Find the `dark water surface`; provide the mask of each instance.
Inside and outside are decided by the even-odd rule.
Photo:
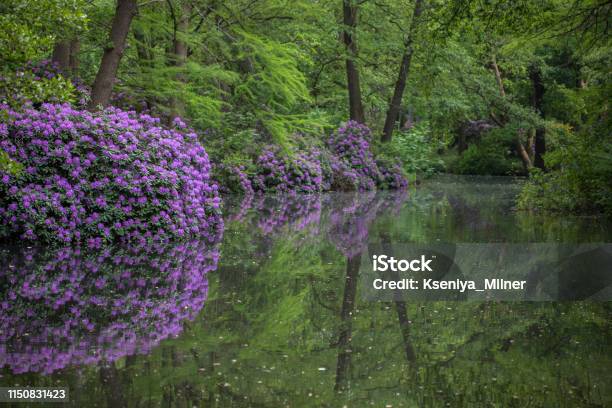
[[[439,177],[405,193],[336,193],[293,197],[227,198],[223,241],[215,247],[198,242],[90,251],[76,249],[0,248],[0,386],[68,386],[72,406],[155,407],[216,407],[505,406],[528,407],[612,406],[611,303],[589,300],[566,302],[466,302],[420,301],[372,302],[363,298],[358,266],[368,254],[368,244],[385,243],[610,243],[612,226],[601,218],[545,216],[513,211],[513,205],[520,183],[506,178]]]

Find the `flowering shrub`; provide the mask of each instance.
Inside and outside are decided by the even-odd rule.
[[[182,330],[183,321],[194,319],[203,306],[207,296],[207,273],[217,268],[219,250],[205,241],[169,245],[156,243],[119,248],[89,251],[67,248],[52,250],[25,249],[0,251],[0,261],[9,268],[0,268],[0,367],[8,366],[14,373],[35,372],[49,373],[68,366],[113,361],[124,356],[138,353],[145,354],[167,337],[178,335]]]
[[[86,105],[90,97],[90,90],[76,79],[70,80],[59,68],[57,64],[49,60],[45,60],[35,63],[31,62],[14,72],[0,78],[0,102],[5,103],[19,110],[22,106],[35,105],[46,102],[57,103],[69,102],[82,106]]]
[[[86,242],[92,247],[118,239],[130,241],[163,240],[194,235],[214,240],[222,229],[219,198],[216,185],[210,179],[210,165],[206,151],[197,140],[197,135],[185,128],[183,122],[176,120],[172,129],[162,128],[156,118],[112,108],[96,113],[78,110],[68,105],[43,104],[40,110],[28,109],[18,113],[5,106],[0,106],[0,149],[25,167],[19,176],[0,171],[0,235],[18,236],[22,239],[61,243]]]
[[[377,164],[381,174],[380,187],[387,189],[395,189],[400,190],[408,188],[408,181],[400,164],[396,162],[390,162],[381,159],[377,159]]]
[[[277,146],[265,146],[253,162],[243,157],[238,161],[218,163],[215,167],[215,173],[225,184],[224,192],[241,192],[247,194],[255,192],[309,193],[333,190],[350,191],[357,190],[361,191],[372,190],[378,187],[384,189],[399,189],[407,187],[407,181],[400,165],[394,161],[383,158],[376,160],[370,148],[371,132],[366,126],[350,120],[346,125],[342,126],[328,139],[327,144],[323,149],[311,148],[290,153],[285,153]]]
[[[253,195],[254,191],[250,177],[246,172],[246,169],[244,165],[231,165],[223,163],[214,164],[214,173],[216,177],[216,180],[222,180],[221,188],[223,193],[239,192],[248,195]]]
[[[257,174],[252,181],[255,190],[260,191],[293,192],[304,192],[309,193],[321,191],[323,184],[323,178],[320,159],[320,154],[318,150],[314,149],[304,152],[297,153],[291,157],[283,157],[277,147],[269,146],[265,148],[256,161]]]
[[[354,121],[349,121],[344,125],[337,129],[328,140],[328,147],[337,158],[337,160],[331,164],[334,175],[333,184],[342,186],[342,189],[352,189],[348,188],[352,182],[354,189],[362,190],[371,190],[381,183],[383,177],[381,173],[370,149],[371,136],[371,132],[367,126]]]
[[[320,153],[318,149],[311,149],[304,152],[297,153],[290,162],[289,171],[289,178],[292,185],[298,190],[308,193],[321,191],[323,187],[323,176],[320,158]]]

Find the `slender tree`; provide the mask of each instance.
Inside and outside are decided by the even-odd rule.
[[[397,80],[396,81],[393,95],[390,102],[386,117],[381,140],[384,142],[391,142],[392,136],[399,113],[402,99],[409,73],[412,57],[414,51],[413,44],[417,26],[422,12],[423,0],[416,0],[415,2],[413,14],[409,30],[404,42],[404,53],[403,53]]]
[[[75,77],[78,76],[79,66],[80,39],[77,36],[70,41],[69,67],[71,75]]]
[[[118,0],[115,15],[113,19],[110,35],[110,40],[109,44],[104,50],[100,66],[94,81],[89,106],[90,109],[96,109],[100,106],[104,107],[109,103],[119,64],[124,52],[127,37],[133,17],[137,14],[137,0]]]
[[[188,34],[189,30],[189,21],[192,8],[190,2],[183,2],[181,8],[181,14],[177,20],[173,40],[171,63],[175,66],[180,68],[185,65],[188,55],[188,45],[185,38]],[[171,101],[171,111],[169,119],[171,120],[183,114],[185,109],[183,101],[177,97],[173,97]],[[177,79],[184,81],[185,79],[183,75],[179,75]]]
[[[361,123],[365,123],[365,117],[362,103],[359,72],[356,62],[358,52],[355,33],[357,22],[358,6],[354,4],[352,0],[343,0],[343,21],[344,25],[343,38],[347,54],[346,61],[347,84],[349,97],[349,113],[350,119]]]
[[[545,89],[540,68],[536,64],[532,64],[529,70],[529,76],[532,83],[533,90],[532,95],[532,101],[533,107],[542,118],[544,117],[543,106],[543,98]],[[534,148],[534,166],[543,170],[545,170],[545,165],[543,157],[546,151],[545,135],[545,131],[544,127],[540,126],[536,128]]]
[[[525,170],[527,174],[533,165],[530,157],[521,140],[522,132],[517,133],[515,142],[517,151],[522,162]],[[496,58],[495,53],[493,53],[491,59],[491,65],[494,72],[500,95],[502,99],[506,99],[506,94],[500,70]],[[509,121],[508,117],[504,114],[501,119],[503,122],[500,124],[503,126]]]

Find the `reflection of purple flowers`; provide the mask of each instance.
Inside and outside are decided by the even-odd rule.
[[[334,194],[333,202],[329,204],[331,207],[327,232],[329,240],[333,243],[338,250],[348,257],[352,257],[364,251],[367,247],[369,239],[370,229],[376,218],[382,215],[397,215],[408,198],[408,189],[403,189],[393,192],[376,192],[370,191],[359,193]]]
[[[63,243],[86,242],[93,246],[117,239],[129,241],[160,241],[175,237],[198,236],[214,240],[221,229],[220,202],[216,184],[210,180],[210,166],[207,154],[197,139],[197,135],[177,123],[171,130],[161,127],[157,118],[111,108],[97,114],[75,109],[67,105],[44,104],[40,110],[26,109],[21,113],[4,106],[0,107],[5,126],[0,128],[0,148],[28,169],[18,177],[9,175],[9,183],[0,183],[0,227],[24,239]]]
[[[324,235],[346,256],[354,256],[366,248],[371,225],[376,217],[386,214],[397,214],[408,197],[408,189],[404,189],[394,192],[378,192],[374,191],[339,193],[316,195],[302,194],[246,195],[240,203],[232,201],[226,202],[227,220],[245,223],[265,235],[289,232],[298,232],[307,228],[314,233]]]
[[[334,204],[335,210],[330,213],[328,234],[329,238],[334,244],[345,256],[350,257],[354,256],[360,253],[367,247],[370,227],[378,213],[379,207],[383,204],[384,200],[373,191],[368,191],[363,193],[347,193],[335,199],[336,203]]]
[[[100,361],[113,361],[123,356],[138,353],[147,353],[163,339],[181,333],[184,319],[193,319],[202,308],[206,299],[208,286],[206,274],[216,268],[219,252],[207,242],[183,242],[177,245],[156,244],[91,251],[68,248],[46,251],[31,249],[19,251],[0,251],[0,261],[7,267],[0,270],[0,291],[3,299],[0,303],[0,366],[8,366],[14,373],[31,372],[49,373],[71,365],[94,364]]]
[[[228,221],[237,221],[251,224],[264,234],[271,234],[286,229],[300,231],[310,226],[319,227],[321,216],[321,199],[320,195],[300,194],[278,194],[276,195],[265,195],[245,196],[239,206],[229,205],[227,217]]]
[[[286,226],[295,231],[300,231],[311,225],[318,226],[321,214],[321,205],[319,196],[309,195],[297,195],[295,196],[286,196],[266,197],[255,202],[255,208],[260,216],[257,223],[261,231],[268,234],[277,231]]]
[[[71,365],[96,364],[136,353],[147,353],[163,339],[180,333],[184,319],[193,319],[205,302],[207,290],[206,272],[216,269],[219,252],[205,241],[174,245],[158,243],[134,244],[127,248],[113,247],[97,250],[66,248],[52,250],[24,249],[18,251],[0,250],[0,277],[0,365],[5,365],[15,372],[51,372]],[[245,195],[242,204],[226,201],[227,218],[245,225],[259,243],[274,242],[274,236],[304,232],[326,237],[344,256],[353,256],[366,249],[372,225],[377,216],[396,213],[407,199],[407,190],[391,193],[369,191],[360,193]]]

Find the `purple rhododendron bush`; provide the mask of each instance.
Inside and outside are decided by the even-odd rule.
[[[346,125],[342,126],[335,132],[331,136],[328,141],[328,145],[335,156],[336,160],[332,160],[331,164],[334,176],[333,184],[341,189],[346,189],[373,190],[382,179],[380,172],[370,149],[371,133],[368,127],[353,121],[349,121]]]
[[[327,145],[333,154],[330,163],[333,171],[330,183],[333,190],[371,190],[376,188],[387,189],[402,189],[408,186],[407,180],[399,163],[388,160],[376,160],[371,149],[372,135],[371,131],[367,126],[354,121],[350,121],[336,130],[327,141]]]
[[[266,191],[285,192],[301,192],[310,193],[326,190],[321,167],[320,156],[320,152],[315,149],[304,152],[299,152],[289,157],[283,157],[278,147],[268,145],[257,159],[256,164],[257,173],[253,178],[252,183],[254,190],[262,192]]]
[[[18,176],[0,171],[0,236],[50,243],[86,243],[91,247],[114,241],[157,241],[195,236],[214,241],[223,229],[217,185],[211,179],[209,158],[197,135],[177,119],[171,129],[162,127],[158,118],[112,108],[96,113],[77,109],[67,104],[43,104],[40,109],[13,110],[6,105],[0,106],[0,148],[24,168]]]
[[[229,166],[221,164],[217,166],[217,173],[223,178],[226,189],[232,191],[238,190],[247,194],[258,192],[303,192],[308,193],[332,190],[353,191],[364,191],[377,189],[405,189],[408,183],[400,164],[396,161],[383,158],[376,159],[371,149],[372,133],[367,126],[353,121],[349,121],[330,135],[322,149],[313,148],[286,153],[277,146],[268,145],[263,147],[251,166]]]
[[[0,269],[0,367],[9,367],[15,372],[37,372],[50,373],[69,366],[114,361],[127,355],[148,353],[164,339],[178,335],[182,332],[184,322],[195,318],[204,306],[208,291],[207,273],[216,269],[219,256],[218,246],[200,240],[175,243],[151,243],[91,250],[69,247],[52,250],[36,248],[0,249],[0,262],[10,267]]]

